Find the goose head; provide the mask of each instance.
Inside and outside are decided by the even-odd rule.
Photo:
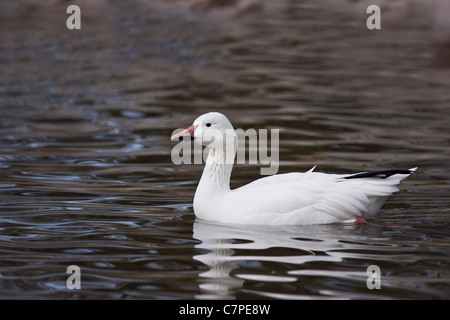
[[[190,136],[192,140],[209,148],[214,149],[226,149],[231,147],[235,150],[237,146],[237,137],[234,129],[231,123],[224,114],[216,112],[210,112],[200,116],[195,120],[191,126],[172,136],[170,140],[181,139],[186,136]]]

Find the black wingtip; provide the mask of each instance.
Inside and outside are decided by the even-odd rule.
[[[355,174],[348,176],[342,178],[346,179],[369,178],[373,177],[376,178],[384,179],[396,174],[401,174],[408,175],[413,173],[416,171],[417,167],[415,168],[404,170],[384,170],[380,171],[366,172]]]

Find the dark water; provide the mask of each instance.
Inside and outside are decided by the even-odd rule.
[[[449,51],[433,5],[421,7],[400,7],[383,11],[382,30],[367,30],[364,2],[286,1],[239,1],[230,6],[211,6],[202,1],[107,2],[81,2],[82,30],[67,30],[64,2],[38,5],[1,1],[0,38],[0,298],[103,299],[266,299],[450,299],[450,172],[450,84]],[[219,225],[196,220],[192,210],[192,198],[202,170],[202,165],[174,165],[169,155],[174,144],[168,139],[174,129],[189,126],[198,115],[210,111],[224,112],[237,128],[280,128],[280,172],[304,171],[317,164],[317,171],[344,173],[366,170],[419,167],[417,174],[404,181],[400,192],[390,198],[375,222],[399,227],[344,225],[262,227]],[[238,186],[260,177],[258,165],[238,165],[233,171],[232,186]],[[81,290],[69,290],[66,285],[68,265],[78,265],[81,270]],[[381,289],[369,290],[366,285],[368,265],[378,265],[381,271]],[[438,11],[449,10],[443,1]]]

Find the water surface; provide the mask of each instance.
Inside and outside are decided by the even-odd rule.
[[[384,18],[382,30],[370,31],[365,27],[366,13],[357,5],[343,1],[344,7],[321,1],[286,1],[256,1],[250,5],[214,7],[198,2],[139,2],[82,4],[82,30],[67,31],[65,6],[1,3],[6,8],[0,21],[0,295],[4,299],[225,299],[450,299],[449,191],[450,181],[450,72],[445,44],[436,41],[439,30],[432,7],[400,9]],[[369,170],[419,167],[417,173],[401,183],[401,191],[388,200],[374,223],[399,227],[362,226],[354,224],[313,226],[257,227],[213,224],[195,219],[191,201],[201,174],[202,165],[174,165],[170,159],[172,130],[190,125],[197,116],[208,111],[223,111],[237,128],[280,129],[280,172],[305,171],[316,165],[319,172],[344,173]],[[260,177],[258,165],[237,165],[232,173],[233,188]],[[69,290],[66,285],[68,265],[81,267],[81,290]],[[367,266],[378,265],[381,271],[381,290],[366,288]]]

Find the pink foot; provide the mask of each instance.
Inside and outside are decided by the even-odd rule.
[[[355,222],[358,224],[368,224],[368,222],[362,217],[357,216]]]
[[[384,228],[400,228],[405,229],[412,228],[409,226],[391,225],[384,225],[368,222],[362,217],[357,216],[355,220],[356,224],[361,225],[369,225]]]

